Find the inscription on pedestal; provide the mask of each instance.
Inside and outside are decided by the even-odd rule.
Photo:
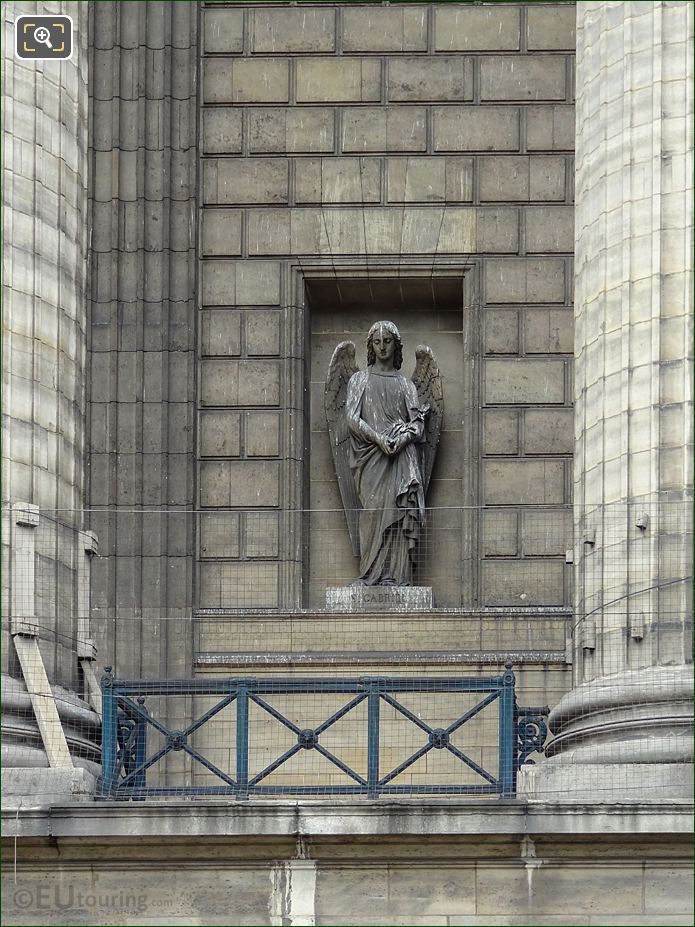
[[[326,608],[335,611],[366,611],[370,610],[381,611],[424,609],[431,609],[433,605],[432,587],[414,586],[354,586],[326,588]]]

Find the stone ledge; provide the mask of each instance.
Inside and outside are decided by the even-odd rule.
[[[413,665],[420,667],[432,664],[438,667],[442,665],[458,666],[462,665],[497,664],[501,667],[510,660],[517,669],[520,664],[557,664],[566,665],[566,655],[564,651],[488,651],[473,650],[469,651],[326,651],[304,652],[202,652],[195,654],[195,667],[235,666],[262,666],[315,665],[322,666],[375,664],[379,666],[390,665]]]
[[[66,804],[50,808],[4,809],[2,815],[4,836],[50,836],[54,838],[96,837],[141,838],[162,836],[186,838],[235,837],[253,838],[310,836],[321,837],[437,837],[496,835],[522,837],[526,836],[581,835],[689,834],[692,830],[693,803],[675,801],[647,803],[548,802],[541,805],[519,800],[464,801],[454,800],[363,800],[271,801],[254,799],[243,803],[219,800],[155,802],[133,804],[104,802]]]
[[[200,654],[314,653],[326,651],[326,641],[330,641],[330,653],[421,652],[452,652],[457,654],[565,652],[571,613],[565,610],[538,609],[480,612],[420,610],[409,613],[396,610],[377,612],[373,607],[364,611],[255,612],[237,615],[228,611],[196,613],[193,620],[194,650]]]

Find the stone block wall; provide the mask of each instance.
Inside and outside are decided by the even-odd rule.
[[[691,855],[684,814],[677,834],[664,832],[677,813],[660,803],[648,813],[657,832],[635,833],[633,805],[563,814],[563,807],[465,805],[449,799],[414,802],[401,799],[361,805],[340,801],[217,803],[161,806],[156,817],[125,808],[110,814],[85,811],[75,822],[62,813],[50,837],[44,833],[18,842],[17,882],[11,876],[10,849],[3,888],[3,913],[8,924],[24,924],[32,918],[48,925],[111,924],[129,919],[241,924],[310,923],[325,927],[368,923],[380,927],[401,923],[424,927],[491,927],[495,925],[590,927],[629,925],[672,927],[692,924]],[[48,825],[35,813],[34,830]]]
[[[200,531],[199,605],[203,607],[295,607],[301,604],[303,526],[281,513],[310,505],[303,466],[323,464],[322,481],[335,484],[326,441],[320,402],[310,406],[303,389],[319,394],[325,374],[312,361],[315,304],[307,306],[305,281],[333,278],[339,292],[360,276],[390,281],[408,305],[409,276],[458,275],[461,286],[459,337],[463,378],[452,380],[445,402],[461,410],[457,427],[466,433],[465,476],[456,503],[485,507],[481,521],[463,529],[471,567],[455,604],[560,606],[568,602],[565,561],[571,497],[572,201],[574,6],[483,4],[261,6],[214,3],[203,4],[200,99],[201,197],[199,464]],[[374,318],[398,316],[398,303],[365,298],[358,326],[342,303],[317,307],[335,322],[321,332],[336,343]]]

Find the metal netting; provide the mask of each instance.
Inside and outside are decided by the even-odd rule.
[[[80,766],[93,775],[97,794],[120,798],[320,796],[456,795],[483,798],[511,795],[561,799],[572,795],[574,768],[582,770],[583,794],[643,796],[645,787],[691,761],[691,511],[682,503],[569,510],[543,507],[427,510],[411,587],[353,587],[360,564],[350,548],[343,512],[86,512],[90,530],[76,530],[61,514],[14,508],[5,512],[3,756],[9,767]],[[505,664],[511,664],[514,678],[509,706],[501,711]],[[308,560],[306,537],[320,535],[321,558]],[[191,540],[171,554],[162,539],[187,537]],[[106,737],[105,692],[116,693]]]

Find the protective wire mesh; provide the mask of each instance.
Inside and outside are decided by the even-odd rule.
[[[120,797],[318,795],[461,794],[479,798],[513,794],[517,768],[527,757],[551,768],[579,764],[594,796],[615,794],[613,763],[631,771],[621,786],[624,797],[641,795],[648,775],[692,761],[690,576],[691,511],[682,503],[567,510],[537,508],[429,510],[417,550],[412,587],[349,587],[359,571],[341,512],[88,513],[101,545],[54,513],[7,510],[5,516],[3,754],[11,766],[79,765],[102,777],[102,715],[109,731],[110,795],[118,785]],[[153,538],[186,536],[192,537],[187,556],[149,556]],[[512,662],[516,681],[507,716],[501,708],[506,661]],[[320,533],[322,557],[306,563],[306,532]],[[112,666],[114,696],[108,708],[96,682]],[[546,782],[544,797],[568,797],[567,781]],[[285,526],[299,525],[294,552],[286,547]],[[210,599],[205,567],[214,567],[216,599]],[[544,758],[543,706],[552,708]],[[200,554],[194,578],[193,536]],[[327,601],[326,589],[340,590],[339,598]],[[251,557],[254,542],[266,553]]]

